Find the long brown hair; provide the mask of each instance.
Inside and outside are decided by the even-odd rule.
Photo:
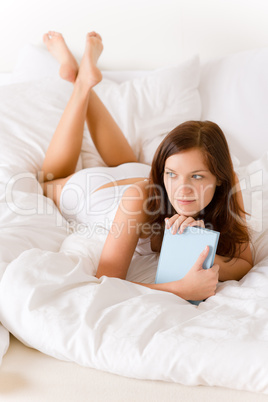
[[[217,254],[228,257],[230,259],[234,258],[238,250],[250,240],[249,233],[245,221],[241,217],[245,212],[240,206],[238,201],[237,192],[234,191],[236,183],[236,178],[226,138],[218,125],[209,121],[188,121],[181,124],[174,129],[167,135],[159,146],[154,156],[150,176],[149,194],[147,208],[149,215],[149,220],[151,225],[157,224],[160,229],[161,242],[162,240],[164,228],[164,218],[172,216],[177,213],[170,202],[164,184],[164,170],[166,159],[172,155],[191,149],[196,148],[201,150],[204,156],[204,159],[210,171],[218,180],[221,184],[217,186],[212,200],[206,208],[199,213],[199,219],[203,219],[206,227],[220,232],[220,236],[217,250]]]

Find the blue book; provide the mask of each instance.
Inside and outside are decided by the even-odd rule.
[[[203,268],[207,269],[211,268],[214,262],[218,241],[220,233],[209,229],[199,228],[201,227],[188,227],[180,234],[172,234],[170,229],[165,229],[158,265],[157,270],[155,284],[164,283],[182,279],[195,263],[201,253],[208,244],[209,248],[209,253],[203,264]],[[198,305],[200,301],[194,301],[193,303]]]

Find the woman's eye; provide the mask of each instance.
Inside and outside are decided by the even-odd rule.
[[[176,176],[175,173],[167,171],[166,172],[167,176],[171,178],[174,178]]]
[[[199,180],[203,178],[203,176],[196,174],[192,176],[193,178]]]

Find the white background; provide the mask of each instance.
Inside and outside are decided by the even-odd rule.
[[[151,69],[175,63],[194,53],[199,53],[202,61],[238,51],[259,47],[268,46],[268,26],[267,22],[268,8],[268,0],[112,0],[77,0],[73,1],[59,0],[47,0],[43,2],[39,0],[0,0],[0,72],[8,72],[13,69],[18,51],[25,42],[36,44],[42,43],[42,34],[50,29],[62,32],[71,48],[78,58],[82,54],[84,43],[84,38],[87,31],[96,30],[102,34],[105,45],[105,50],[100,61],[100,67],[104,69]]]

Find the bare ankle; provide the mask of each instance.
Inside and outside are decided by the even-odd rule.
[[[61,78],[67,81],[74,83],[76,80],[78,72],[78,70],[71,68],[70,68],[69,64],[62,64],[59,71],[59,74]]]

